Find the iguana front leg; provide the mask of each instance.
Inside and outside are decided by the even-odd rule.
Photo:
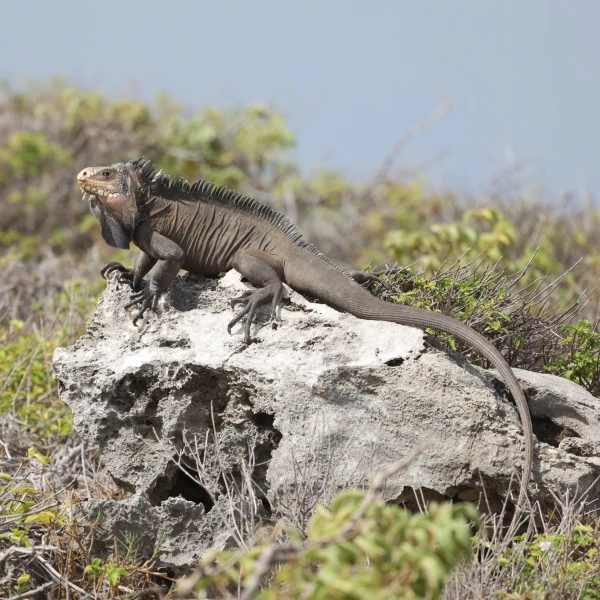
[[[276,262],[276,258],[261,251],[242,251],[235,256],[232,264],[235,270],[259,288],[247,296],[232,300],[232,306],[240,304],[245,306],[228,325],[228,332],[231,333],[232,327],[245,317],[244,332],[244,343],[251,344],[250,330],[257,308],[267,302],[271,301],[271,317],[276,319],[276,310],[284,292],[283,284],[281,279],[271,264]]]
[[[118,284],[125,283],[132,286],[134,274],[134,270],[126,268],[123,264],[115,261],[111,261],[103,266],[100,272],[101,277],[108,281],[113,274],[117,273],[115,280]]]
[[[133,318],[134,326],[148,310],[155,311],[160,297],[164,293],[179,271],[184,261],[185,257],[183,250],[174,242],[154,231],[140,231],[136,244],[142,250],[136,259],[133,281],[134,285],[140,282],[142,278],[138,276],[145,270],[144,276],[158,261],[158,265],[149,284],[132,295],[132,301],[124,307],[128,309],[140,304],[140,309]]]
[[[131,286],[134,291],[139,291],[144,278],[157,262],[157,260],[140,250],[136,257],[133,269],[128,269],[119,262],[109,262],[101,269],[100,273],[103,278],[108,280],[114,273],[118,273],[116,279],[117,283],[125,283]]]

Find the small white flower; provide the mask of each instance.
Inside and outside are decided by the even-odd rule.
[[[541,541],[539,545],[540,549],[545,552],[550,549],[551,545],[552,545],[550,541]]]

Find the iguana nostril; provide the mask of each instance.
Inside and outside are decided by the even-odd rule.
[[[77,179],[80,180],[87,178],[88,174],[87,169],[84,169],[78,174]]]

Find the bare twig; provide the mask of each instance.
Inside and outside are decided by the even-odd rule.
[[[370,507],[378,498],[385,481],[390,477],[408,467],[419,453],[428,445],[422,442],[416,446],[404,459],[393,464],[386,470],[375,475],[368,492],[358,508],[341,531],[335,536],[321,538],[313,541],[295,545],[289,544],[278,545],[273,543],[264,549],[256,563],[254,572],[248,584],[244,589],[241,600],[250,600],[258,590],[263,577],[268,573],[272,565],[294,559],[302,552],[315,548],[320,548],[350,540],[357,535],[359,528],[359,523]]]
[[[56,581],[49,581],[36,588],[27,591],[17,595],[12,596],[7,600],[23,600],[37,595],[42,593],[57,585]]]
[[[11,555],[28,556],[36,556],[42,552],[63,552],[58,548],[53,546],[41,545],[30,547],[10,546],[4,553],[0,554],[0,569],[3,569],[6,562]]]
[[[94,598],[84,590],[75,584],[59,573],[54,568],[50,563],[40,556],[36,554],[35,559],[46,571],[54,580],[62,584],[66,588],[70,588],[75,591],[82,595],[83,598]]]

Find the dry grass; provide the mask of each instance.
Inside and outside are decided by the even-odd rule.
[[[121,494],[101,465],[96,449],[84,446],[73,433],[50,451],[53,459],[44,467],[37,458],[27,458],[27,448],[32,440],[8,420],[1,429],[3,454],[0,460],[0,471],[13,477],[12,481],[1,480],[0,505],[0,595],[13,600],[44,594],[49,598],[69,597],[73,598],[162,597],[170,591],[172,582],[164,573],[154,570],[155,557],[139,556],[134,538],[116,542],[110,555],[103,558],[100,568],[93,572],[94,558],[90,550],[95,529],[80,522],[76,507],[85,498],[119,498]],[[474,560],[458,568],[447,582],[443,597],[448,600],[478,598],[600,599],[600,569],[596,558],[600,547],[600,516],[587,510],[586,497],[573,498],[567,494],[557,499],[552,513],[542,513],[537,506],[523,518],[528,534],[509,540],[504,537],[506,530],[499,515],[485,517],[486,534],[474,537]],[[291,505],[271,496],[266,512],[263,502],[266,493],[255,482],[256,459],[250,444],[247,456],[236,465],[229,465],[221,458],[218,437],[213,434],[202,440],[189,440],[180,457],[181,467],[211,495],[221,518],[240,548],[249,550],[266,538],[285,549],[291,543],[280,522],[303,531],[318,502],[327,503],[332,494],[345,486],[346,475],[336,481],[327,475],[327,463],[336,459],[328,449],[309,447],[305,456],[295,458],[298,497]],[[110,569],[124,569],[126,573],[112,585],[109,580]],[[315,471],[326,474],[317,486],[313,485]],[[279,554],[274,552],[271,567],[275,568]],[[249,597],[242,590],[231,598]],[[370,479],[364,476],[366,488]],[[26,510],[16,508],[24,503]]]

